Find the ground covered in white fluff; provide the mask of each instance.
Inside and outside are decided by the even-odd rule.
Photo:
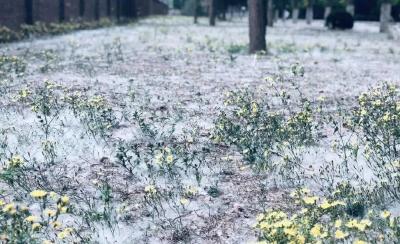
[[[357,22],[353,31],[331,31],[326,29],[320,20],[308,25],[301,21],[297,24],[281,21],[267,30],[268,54],[247,55],[248,31],[246,19],[218,23],[216,27],[208,27],[206,19],[200,19],[200,24],[194,26],[190,17],[156,17],[141,20],[133,24],[96,30],[84,31],[53,37],[38,38],[0,46],[0,55],[16,56],[27,66],[23,74],[1,73],[0,88],[0,144],[5,145],[0,152],[0,161],[4,163],[11,153],[22,155],[29,162],[45,161],[42,140],[56,141],[56,161],[46,182],[38,183],[32,180],[28,185],[33,189],[16,188],[20,196],[12,197],[21,200],[30,190],[41,188],[71,195],[72,204],[81,205],[83,196],[92,194],[101,202],[96,184],[106,178],[110,183],[113,193],[112,204],[117,210],[124,206],[125,212],[117,214],[112,228],[105,224],[94,224],[97,233],[92,238],[103,243],[154,243],[180,240],[186,238],[175,233],[170,221],[175,219],[175,210],[168,210],[163,219],[154,217],[143,204],[144,187],[153,182],[139,173],[133,179],[115,163],[118,141],[147,143],[141,134],[137,121],[124,118],[139,110],[145,121],[151,121],[159,127],[162,139],[169,133],[178,138],[188,131],[197,138],[195,148],[201,148],[207,144],[216,118],[223,105],[224,93],[246,88],[262,93],[267,87],[266,77],[289,73],[292,66],[298,64],[305,68],[305,76],[299,83],[306,96],[311,100],[324,96],[328,105],[338,101],[352,105],[356,96],[382,81],[387,81],[400,85],[400,56],[399,41],[379,32],[378,23],[366,22]],[[199,185],[191,178],[183,179],[186,185],[197,185],[198,193],[180,213],[183,224],[189,231],[183,233],[196,243],[241,243],[256,240],[256,233],[253,227],[256,215],[268,207],[286,206],[287,186],[270,186],[274,176],[256,173],[244,166],[239,156],[217,145],[217,149],[206,156],[208,164],[202,171],[203,179]],[[112,127],[108,138],[96,137],[89,133],[71,111],[62,110],[53,123],[49,137],[44,138],[37,119],[29,106],[15,100],[22,89],[33,91],[47,80],[52,81],[66,89],[84,93],[89,96],[100,95],[106,99],[115,112],[118,125]],[[327,151],[330,146],[322,146],[306,162],[315,165],[333,156]],[[211,196],[210,189],[218,188],[219,196]],[[129,102],[134,95],[134,102]],[[9,186],[3,186],[10,191]]]

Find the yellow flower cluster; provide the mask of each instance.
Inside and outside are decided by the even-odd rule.
[[[160,151],[155,157],[155,163],[160,166],[164,164],[164,163],[167,165],[172,165],[174,162],[174,157],[170,148],[166,147]]]
[[[19,155],[14,155],[8,162],[9,167],[13,168],[17,168],[22,166],[24,163],[24,159]]]
[[[192,197],[198,194],[198,189],[194,186],[190,186],[186,187],[185,195],[188,197]]]
[[[399,223],[400,218],[392,218],[390,212],[386,210],[379,213],[371,210],[368,214],[368,218],[360,219],[355,219],[346,212],[346,205],[344,201],[336,200],[323,200],[321,204],[318,204],[318,197],[310,195],[310,191],[306,188],[295,190],[292,194],[299,206],[299,211],[291,216],[280,210],[270,210],[257,216],[257,223],[255,227],[259,230],[261,243],[344,243],[363,244],[369,241],[382,243],[382,240],[389,241],[385,238],[392,238],[388,243],[398,243],[400,240],[396,234],[398,230],[397,223]]]
[[[13,203],[7,203],[9,204],[5,204],[2,210],[5,213],[11,214],[15,214],[17,212],[16,205]]]
[[[280,211],[269,211],[256,217],[258,222],[256,228],[261,229],[263,238],[270,242],[267,243],[273,243],[274,241],[278,243],[305,243],[306,239],[304,235],[301,232],[296,222],[289,218],[284,212]]]
[[[371,221],[367,219],[362,219],[364,220],[359,221],[355,219],[351,219],[353,220],[348,221],[346,225],[346,227],[350,228],[354,228],[357,229],[362,232],[365,231],[366,228],[371,226],[372,222]]]
[[[25,99],[32,93],[29,89],[25,88],[25,89],[20,90],[17,97],[17,100],[21,100]]]
[[[88,105],[95,108],[99,109],[105,106],[106,102],[105,98],[101,96],[95,96],[91,98],[88,101]]]
[[[366,93],[361,94],[358,99],[359,104],[360,108],[356,111],[356,115],[359,116],[361,121],[364,120],[369,119],[378,123],[386,124],[393,121],[397,121],[400,115],[400,103],[395,100],[398,100],[397,95],[398,92],[395,86],[385,84],[373,89]]]
[[[320,204],[320,207],[323,209],[327,209],[338,206],[345,206],[346,204],[342,201],[334,201],[330,202],[326,200],[324,202]]]
[[[64,230],[59,233],[58,233],[57,237],[62,240],[66,238],[71,235],[71,234],[73,231],[73,229],[71,228],[65,228]]]
[[[47,192],[43,190],[35,190],[31,192],[30,195],[34,198],[40,199],[45,197],[47,196]]]
[[[144,190],[146,194],[152,196],[156,194],[157,192],[157,190],[155,186],[153,185],[150,185],[146,186]]]

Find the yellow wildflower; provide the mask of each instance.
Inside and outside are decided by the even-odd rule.
[[[342,206],[346,206],[346,204],[342,201],[336,201],[338,200],[334,201],[330,204],[333,206],[341,205]]]
[[[266,222],[262,222],[259,224],[259,228],[262,229],[269,229],[270,228],[270,224]]]
[[[259,213],[256,217],[256,220],[259,222],[264,219],[265,216],[262,212],[260,215]]]
[[[349,234],[344,232],[340,230],[336,230],[335,234],[335,238],[338,239],[342,239],[346,238]]]
[[[360,112],[361,117],[362,116],[365,116],[369,113],[364,109],[363,108]]]
[[[66,207],[61,207],[60,209],[60,213],[66,213],[68,210],[68,208]]]
[[[363,219],[362,221],[361,219],[359,226],[363,226],[362,230],[366,229],[365,228],[365,227],[369,227],[373,224],[372,223],[371,221],[367,219]]]
[[[304,208],[299,211],[301,212],[299,213],[304,214],[308,212],[308,209]]]
[[[71,233],[63,231],[59,233],[58,233],[57,237],[62,240],[63,239],[65,239],[67,237],[69,237],[67,236]]]
[[[3,210],[4,212],[14,214],[16,211],[16,207],[14,203],[10,203],[6,205],[3,207]]]
[[[156,155],[155,160],[156,164],[161,165],[163,160],[163,155],[164,154],[160,153]]]
[[[69,202],[69,197],[65,195],[60,198],[62,203],[64,204],[68,204]]]
[[[26,98],[30,93],[31,92],[27,89],[24,89],[20,91],[19,94],[20,98]]]
[[[37,223],[33,223],[32,226],[32,230],[39,230],[41,228],[41,224]]]
[[[323,209],[327,209],[333,206],[327,201],[325,201],[319,206]]]
[[[360,240],[358,240],[358,239],[354,241],[353,244],[367,244],[367,242]]]
[[[45,216],[52,217],[56,215],[56,211],[54,210],[49,209],[45,209],[43,212]]]
[[[19,167],[23,165],[24,161],[22,157],[18,155],[14,155],[9,161],[8,163],[10,167]]]
[[[303,200],[305,203],[305,204],[310,205],[315,204],[317,202],[318,198],[319,197],[304,197]]]
[[[157,193],[156,187],[153,185],[149,185],[145,187],[145,192],[150,195],[153,195]]]
[[[346,224],[347,227],[349,228],[353,228],[357,226],[358,222],[358,221],[353,219],[353,220],[348,221]]]
[[[385,210],[385,212],[384,210],[381,214],[381,217],[386,219],[390,217],[391,214],[390,211]]]
[[[297,239],[300,244],[304,244],[305,242],[305,237],[303,235],[299,235],[298,234]]]
[[[174,158],[172,154],[169,154],[166,158],[167,163],[170,164],[173,162]]]
[[[255,115],[257,114],[259,110],[258,105],[256,102],[254,102],[251,104],[252,114]]]
[[[310,234],[314,237],[316,238],[324,236],[323,235],[323,230],[321,225],[320,224],[316,224],[310,231]]]
[[[390,118],[390,113],[388,112],[386,112],[382,118],[383,121],[386,122],[390,121],[391,117]]]
[[[189,204],[189,200],[186,198],[181,198],[180,201],[181,204],[184,205],[188,205]]]
[[[198,189],[194,186],[189,186],[188,188],[187,186],[186,194],[191,195],[189,196],[193,196],[197,194],[198,193]]]
[[[297,230],[294,228],[285,228],[284,231],[285,234],[291,236],[295,236],[297,234]]]
[[[37,198],[39,199],[45,197],[47,194],[47,192],[43,190],[35,190],[30,193],[30,194],[33,198]]]
[[[342,220],[336,220],[335,223],[335,227],[337,228],[341,227],[342,223]]]
[[[32,223],[37,221],[38,219],[38,217],[32,215],[27,217],[26,216],[25,221],[30,222]]]

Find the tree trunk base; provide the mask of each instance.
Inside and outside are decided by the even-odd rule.
[[[298,21],[299,14],[299,10],[298,8],[294,8],[292,14],[292,20],[295,25]]]
[[[391,19],[391,11],[392,5],[389,3],[383,3],[381,4],[380,17],[380,32],[383,33],[389,33],[389,26]]]
[[[259,51],[266,51],[266,37],[265,39],[266,31],[266,8],[264,0],[248,0],[249,20],[249,39],[250,37],[249,52],[251,53],[255,53]]]
[[[306,21],[309,26],[311,24],[314,17],[313,8],[314,7],[311,6],[307,7],[306,12]]]
[[[352,4],[348,4],[346,7],[346,12],[350,13],[353,17],[355,13],[355,6]]]

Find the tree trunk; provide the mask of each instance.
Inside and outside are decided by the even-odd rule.
[[[106,9],[107,14],[107,18],[108,16],[110,19],[111,15],[111,0],[107,0],[106,5],[107,11]]]
[[[332,7],[331,6],[327,6],[326,8],[325,6],[324,16],[324,20],[326,20],[328,16],[329,16],[332,11]]]
[[[149,0],[149,14],[152,15],[154,14],[154,4],[153,0]]]
[[[309,23],[309,26],[312,22],[314,13],[313,12],[313,5],[309,5],[308,7],[307,5],[306,14],[306,21],[308,25]]]
[[[273,20],[275,24],[278,20],[279,18],[279,10],[277,9],[275,9],[274,13],[274,17]]]
[[[352,15],[353,17],[355,13],[355,8],[354,4],[348,4],[346,7],[346,11]]]
[[[346,12],[350,13],[353,17],[355,13],[355,11],[354,0],[346,0]]]
[[[392,5],[389,3],[383,3],[381,4],[380,15],[380,32],[383,33],[388,33],[389,31],[389,24],[391,20],[391,11]]]
[[[209,11],[209,22],[210,26],[215,26],[216,24],[216,1],[218,0],[210,0]]]
[[[194,24],[197,24],[198,22],[198,12],[199,4],[199,0],[195,0],[194,3]]]
[[[296,24],[298,21],[299,14],[299,10],[298,8],[294,8],[292,12],[292,19],[294,24]]]
[[[121,11],[121,0],[116,0],[116,4],[117,16],[117,21],[119,22],[121,19],[121,14],[122,16]]]
[[[269,27],[273,27],[274,19],[274,7],[273,0],[267,0],[268,4],[267,2],[267,24]]]
[[[226,21],[227,19],[226,15],[226,11],[224,10],[221,14],[221,19],[222,21]]]
[[[25,8],[26,18],[25,20],[26,24],[31,25],[35,24],[34,23],[33,12],[33,0],[25,0]]]
[[[64,0],[60,0],[59,3],[59,22],[64,22],[65,20],[65,4]]]
[[[250,42],[249,49],[250,53],[254,53],[260,51],[266,50],[266,24],[265,22],[266,18],[265,13],[266,15],[266,8],[264,0],[248,0],[249,20],[249,34]]]
[[[94,5],[94,13],[95,19],[97,22],[100,18],[100,4],[99,0],[95,0]]]

